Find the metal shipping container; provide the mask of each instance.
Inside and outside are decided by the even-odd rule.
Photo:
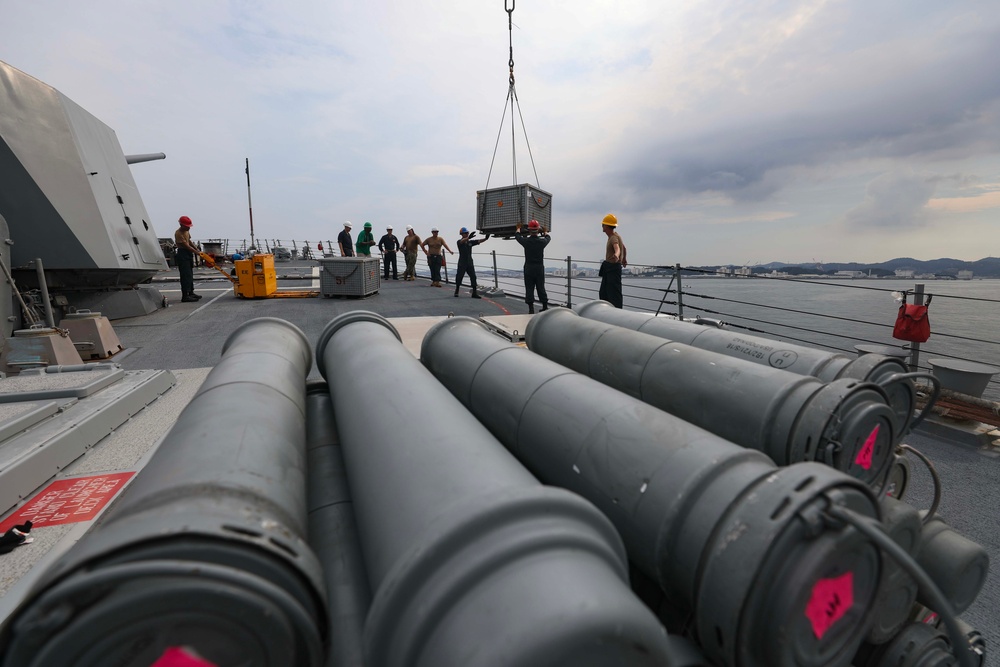
[[[336,257],[320,259],[321,273],[320,271],[321,293],[323,297],[340,296],[347,296],[364,297],[377,293],[380,288],[381,271],[379,257]]]
[[[477,206],[476,229],[499,236],[513,236],[518,221],[525,226],[532,219],[537,220],[544,231],[551,231],[551,205],[552,195],[529,184],[521,184],[477,191]]]

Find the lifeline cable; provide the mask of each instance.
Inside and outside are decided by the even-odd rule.
[[[832,505],[825,510],[828,517],[849,524],[871,540],[876,546],[889,555],[912,577],[919,587],[928,597],[945,626],[953,653],[962,667],[978,667],[970,645],[958,624],[957,619],[951,605],[934,582],[905,549],[894,542],[883,530],[879,523],[842,506]]]

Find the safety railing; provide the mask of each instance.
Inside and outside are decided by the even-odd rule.
[[[913,370],[931,370],[928,359],[946,359],[1000,367],[1000,336],[991,335],[1000,316],[1000,298],[992,298],[996,282],[988,280],[935,280],[925,284],[890,278],[858,280],[824,277],[775,277],[756,274],[722,276],[713,271],[693,267],[630,265],[623,277],[624,306],[629,309],[689,319],[705,318],[723,321],[727,327],[778,340],[783,340],[854,354],[863,352],[865,346],[880,346],[890,353],[905,357]],[[546,259],[546,289],[551,303],[569,306],[597,299],[600,287],[599,262],[568,257]],[[486,251],[481,245],[473,255],[479,284],[485,294],[500,291],[512,298],[524,298],[523,254]],[[906,293],[909,304],[934,299],[929,311],[933,334],[925,344],[906,343],[891,338],[899,304],[896,293]],[[339,255],[333,242],[257,239],[257,246],[266,252],[285,247],[293,260]],[[247,240],[222,240],[223,255],[244,251],[250,246]],[[984,398],[1000,401],[1000,379],[992,378],[984,393]],[[441,275],[451,283],[458,255],[448,255]],[[430,276],[424,256],[417,261],[417,276]]]

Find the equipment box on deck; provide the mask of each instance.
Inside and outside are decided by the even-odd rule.
[[[345,296],[364,297],[378,292],[380,288],[380,260],[376,257],[336,257],[320,259],[320,281],[321,293],[323,297],[338,296]]]
[[[494,235],[512,237],[519,222],[526,227],[531,219],[537,220],[544,231],[551,231],[551,194],[529,184],[521,184],[497,188],[477,191],[477,209],[476,228],[481,231],[488,232]]]

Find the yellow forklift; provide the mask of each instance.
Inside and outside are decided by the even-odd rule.
[[[218,265],[212,256],[203,252],[199,254],[207,267],[215,269],[234,284],[234,294],[240,298],[256,299],[261,298],[298,298],[315,297],[320,294],[320,290],[300,291],[278,291],[274,259],[274,255],[269,253],[259,253],[243,259],[234,260],[234,274],[230,274]]]

